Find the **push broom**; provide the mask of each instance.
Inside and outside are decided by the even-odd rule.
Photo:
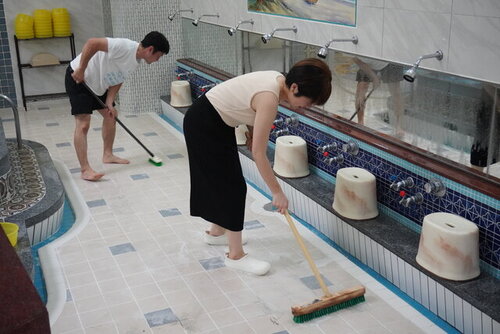
[[[289,211],[285,211],[285,217],[307,261],[325,296],[315,300],[312,303],[300,306],[293,306],[291,309],[294,316],[293,320],[297,323],[303,323],[311,320],[357,304],[365,301],[365,290],[364,286],[357,286],[337,292],[331,293],[328,289],[322,278],[293,221],[288,212]]]
[[[116,122],[134,139],[135,139],[138,144],[150,155],[149,162],[156,166],[161,166],[162,164],[162,159],[154,155],[136,136],[117,118],[119,117],[115,117]],[[82,82],[82,83],[86,88],[93,96],[105,110],[107,107],[103,101],[88,87],[86,83]]]

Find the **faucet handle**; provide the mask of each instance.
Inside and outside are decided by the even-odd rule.
[[[321,146],[318,146],[317,150],[323,153],[329,151],[333,151],[337,150],[338,146],[338,144],[334,142],[332,142],[332,143]]]
[[[406,179],[398,182],[394,181],[390,186],[390,188],[395,191],[399,191],[402,188],[412,188],[414,185],[415,184],[413,178],[411,177],[409,177]]]
[[[406,197],[403,198],[399,203],[403,205],[405,207],[409,207],[411,203],[418,204],[422,204],[424,199],[423,195],[420,193],[416,193],[414,196]]]
[[[347,153],[352,155],[355,156],[359,153],[359,146],[356,142],[351,139],[346,143],[342,145],[342,150]]]
[[[432,178],[428,182],[424,184],[424,189],[426,193],[436,195],[434,196],[443,197],[446,192],[446,188],[442,181],[436,178]]]
[[[337,156],[332,158],[328,158],[324,159],[324,162],[328,165],[332,165],[330,164],[334,163],[338,165],[342,164],[344,162],[344,158],[342,154],[340,154]]]

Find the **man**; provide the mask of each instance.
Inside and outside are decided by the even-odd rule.
[[[70,64],[66,73],[65,84],[72,108],[71,112],[75,117],[74,145],[81,169],[81,178],[90,181],[96,181],[102,178],[104,174],[94,171],[90,166],[87,155],[87,136],[90,125],[92,110],[98,110],[103,117],[102,133],[103,143],[103,163],[129,164],[128,160],[117,157],[112,152],[116,129],[116,120],[117,112],[114,106],[114,100],[123,82],[137,67],[142,60],[149,64],[158,61],[160,57],[169,52],[169,44],[165,36],[156,30],[147,34],[140,43],[124,38],[90,38],[83,47],[81,52]],[[107,107],[103,109],[101,105],[87,88],[92,90]]]

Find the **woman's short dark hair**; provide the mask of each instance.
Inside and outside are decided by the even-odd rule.
[[[332,88],[331,85],[332,75],[328,65],[322,60],[315,58],[307,58],[296,63],[286,75],[286,84],[289,89],[294,82],[298,85],[298,92],[294,95],[298,97],[304,96],[310,98],[315,105],[322,105],[326,103],[330,96]]]
[[[141,42],[141,45],[145,48],[152,46],[155,53],[159,51],[164,53],[165,54],[169,53],[170,46],[169,48],[169,43],[165,36],[161,33],[157,31],[153,31],[149,33],[148,33]]]

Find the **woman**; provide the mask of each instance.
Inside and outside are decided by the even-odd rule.
[[[245,124],[251,127],[248,144],[260,174],[272,193],[272,203],[282,215],[288,207],[288,200],[275,177],[266,153],[270,131],[277,114],[277,109],[280,102],[287,102],[293,109],[325,104],[331,94],[331,73],[329,67],[322,60],[310,58],[302,60],[294,65],[286,77],[277,71],[262,71],[250,73],[233,78],[218,85],[196,100],[186,113],[183,125],[189,159],[191,186],[190,208],[192,216],[198,216],[212,223],[210,230],[205,232],[205,240],[208,244],[229,245],[229,251],[225,259],[225,266],[259,275],[267,274],[271,264],[251,257],[243,251],[242,231],[244,220],[246,185],[241,168],[235,136],[235,127],[241,124]]]

